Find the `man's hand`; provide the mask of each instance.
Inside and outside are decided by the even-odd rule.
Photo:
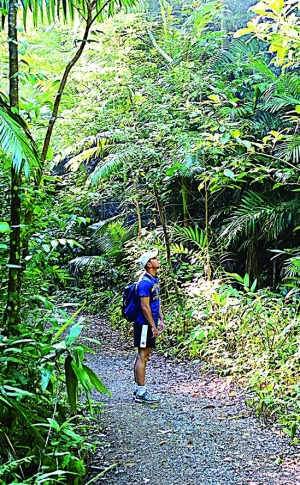
[[[158,330],[156,326],[154,325],[152,328],[151,326],[153,338],[156,338],[158,335]]]
[[[164,325],[164,320],[165,319],[161,318],[159,324],[159,333],[162,333],[164,331],[165,323]]]

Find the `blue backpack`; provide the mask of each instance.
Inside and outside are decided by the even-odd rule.
[[[133,322],[137,316],[140,306],[139,297],[137,293],[138,281],[125,287],[123,291],[122,311],[122,315],[128,322]]]
[[[148,276],[145,274],[136,282],[126,286],[123,291],[122,310],[121,308],[122,316],[129,322],[133,322],[137,316],[140,309],[140,299],[137,291],[139,283],[144,276]]]

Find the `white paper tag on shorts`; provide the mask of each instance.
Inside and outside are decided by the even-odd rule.
[[[140,348],[146,348],[147,344],[147,337],[148,329],[148,325],[144,325],[142,326],[141,337],[140,344]]]

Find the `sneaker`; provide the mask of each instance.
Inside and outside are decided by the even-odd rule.
[[[137,394],[137,390],[135,389],[132,394],[132,397],[134,400]]]
[[[147,390],[144,394],[140,395],[136,394],[135,401],[137,403],[142,403],[155,404],[160,402],[160,399],[154,396],[148,391]]]

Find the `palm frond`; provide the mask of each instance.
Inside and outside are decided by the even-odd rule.
[[[92,266],[99,263],[103,265],[107,265],[108,263],[106,259],[105,259],[101,256],[80,256],[69,261],[69,267],[74,269],[73,270],[75,275],[83,268],[88,266]]]
[[[92,224],[88,227],[96,231],[105,232],[110,223],[124,216],[122,215],[124,214],[119,214],[117,215],[112,217]]]
[[[290,201],[275,200],[271,200],[265,196],[249,191],[242,199],[238,207],[230,218],[225,222],[225,226],[220,234],[220,238],[226,238],[228,242],[245,238],[249,241],[254,238],[269,241],[277,239],[281,234],[285,233],[287,227],[296,226],[300,220],[300,203],[297,198]]]
[[[245,69],[255,69],[265,74],[265,76],[271,78],[276,77],[268,67],[266,59],[266,63],[261,56],[262,54],[262,45],[257,39],[253,39],[246,43],[240,39],[233,39],[223,50],[211,58],[205,69],[211,71],[223,73],[225,69],[230,68],[234,65],[236,65],[237,60],[244,65]],[[256,58],[260,53],[259,60]]]
[[[286,160],[292,161],[294,164],[299,165],[300,159],[300,137],[299,135],[297,136],[287,136],[284,142],[281,143],[278,147],[278,155],[281,159]]]
[[[151,148],[143,147],[139,145],[132,144],[128,146],[124,145],[115,147],[114,152],[109,154],[105,159],[103,165],[98,165],[94,171],[88,178],[87,183],[93,185],[98,185],[101,181],[110,177],[115,174],[119,173],[123,167],[126,171],[128,168],[128,164],[138,161],[145,160],[156,155],[155,151]]]
[[[69,168],[74,171],[78,170],[80,164],[88,162],[91,158],[96,156],[103,157],[105,153],[109,151],[113,147],[114,143],[114,137],[111,133],[107,132],[101,132],[96,135],[87,137],[81,140],[75,144],[67,147],[56,155],[53,160],[52,165],[54,167],[67,159],[66,168]]]
[[[97,247],[99,251],[107,256],[111,256],[120,254],[122,250],[124,243],[136,236],[137,230],[137,225],[135,224],[128,227],[121,221],[115,220],[101,226],[95,234],[94,243]]]
[[[121,168],[125,165],[128,160],[129,159],[125,156],[115,154],[111,154],[106,157],[103,165],[97,165],[96,169],[90,174],[85,184],[94,186],[99,185],[101,180],[104,180],[120,172]]]
[[[69,169],[74,172],[76,172],[79,168],[82,163],[87,163],[92,157],[96,157],[100,156],[102,152],[102,148],[97,147],[93,147],[86,150],[85,150],[74,157],[73,157],[66,163],[65,167]]]
[[[277,112],[281,110],[286,110],[288,106],[300,105],[300,80],[298,76],[290,73],[286,73],[279,78],[267,88],[264,94],[265,99],[264,106],[268,110],[273,113]]]
[[[7,157],[11,157],[13,166],[17,172],[21,172],[24,168],[25,176],[28,178],[31,172],[36,175],[41,171],[41,163],[37,147],[24,120],[18,114],[14,112],[4,100],[0,98],[0,146]]]
[[[174,228],[175,238],[183,242],[190,243],[192,243],[197,246],[197,247],[202,249],[207,248],[207,239],[205,234],[202,230],[197,227],[199,226],[183,228],[175,224]]]
[[[26,27],[27,14],[29,10],[31,12],[34,25],[36,26],[39,20],[43,22],[45,13],[47,16],[48,22],[56,21],[58,18],[63,20],[63,22],[74,21],[74,15],[75,9],[80,12],[84,17],[85,15],[90,3],[84,0],[34,0],[22,0],[21,5],[23,9],[23,22]],[[119,7],[123,7],[126,11],[136,4],[136,0],[109,0],[107,3],[102,0],[96,0],[94,3],[94,9],[93,13],[97,18],[98,21],[102,21],[104,17],[104,9],[108,16],[113,16],[115,12],[116,3]],[[8,0],[1,0],[0,4],[0,8],[6,10],[8,9]]]

